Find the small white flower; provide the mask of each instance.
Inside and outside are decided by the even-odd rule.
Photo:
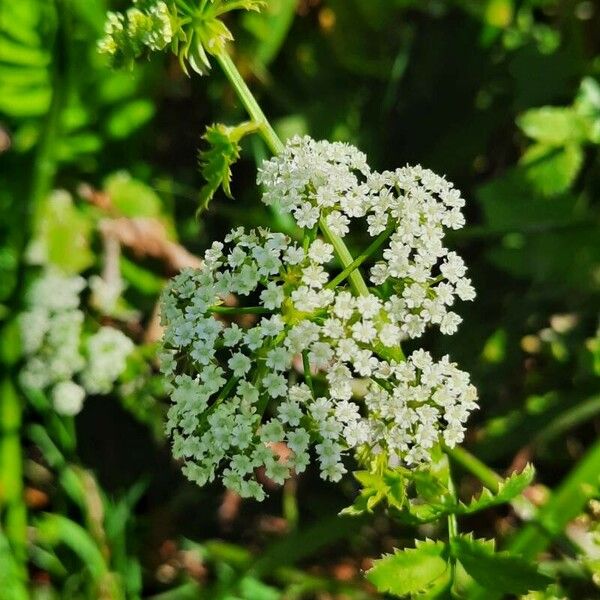
[[[232,370],[234,377],[242,377],[249,371],[251,366],[251,362],[249,358],[241,352],[237,352],[229,359],[228,364],[229,368]]]
[[[315,262],[319,264],[324,264],[330,262],[333,258],[333,247],[330,243],[326,243],[319,239],[315,239],[312,243],[309,249],[308,254],[309,258]]]
[[[287,391],[287,383],[285,377],[281,375],[274,373],[268,373],[262,380],[262,384],[265,389],[270,396],[274,398],[278,397],[285,396]]]

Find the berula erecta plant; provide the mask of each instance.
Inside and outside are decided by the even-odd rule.
[[[445,232],[463,227],[463,198],[451,182],[418,165],[382,172],[371,169],[364,154],[349,144],[295,137],[282,144],[231,59],[226,45],[233,37],[220,18],[233,9],[260,10],[261,2],[253,0],[140,0],[124,13],[110,13],[99,49],[122,65],[167,46],[177,55],[185,71],[208,75],[213,58],[224,72],[251,119],[236,126],[212,125],[204,136],[210,147],[201,153],[201,168],[207,182],[201,193],[200,215],[220,186],[230,196],[231,167],[240,154],[240,139],[258,133],[274,155],[259,167],[257,179],[264,203],[293,218],[298,238],[262,228],[247,231],[237,227],[206,251],[201,269],[186,270],[172,280],[161,301],[164,330],[163,372],[171,383],[171,403],[167,423],[175,458],[182,460],[185,476],[201,485],[218,478],[239,495],[262,500],[266,493],[254,474],[263,466],[268,478],[281,484],[294,472],[300,474],[315,457],[323,479],[338,482],[352,463],[360,466],[354,474],[362,488],[354,504],[343,512],[354,515],[370,512],[380,503],[397,522],[417,525],[447,519],[447,539],[417,540],[415,548],[399,550],[376,561],[366,576],[381,592],[422,598],[493,597],[544,588],[549,580],[519,555],[496,551],[493,543],[458,532],[457,517],[515,499],[534,478],[531,467],[498,483],[485,466],[456,446],[463,441],[466,419],[477,406],[477,393],[468,376],[446,356],[435,358],[422,348],[405,355],[401,344],[420,338],[429,327],[451,336],[461,323],[460,304],[476,297],[463,260],[444,245]],[[486,489],[468,503],[459,500],[452,484],[449,455],[482,479]],[[351,255],[344,238],[353,231],[366,231],[373,241],[356,256]]]

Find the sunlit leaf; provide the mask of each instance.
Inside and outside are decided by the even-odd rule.
[[[439,579],[443,577],[449,567],[447,561],[447,547],[443,542],[427,540],[422,542],[417,541],[415,549],[396,550],[394,554],[386,555],[381,559],[374,561],[373,567],[367,572],[366,577],[380,592],[390,593],[397,596],[406,596],[426,591]]]
[[[522,114],[517,120],[517,124],[527,136],[541,143],[553,146],[562,146],[569,143],[583,141],[587,138],[588,121],[570,107],[543,107],[530,110]]]
[[[535,144],[528,149],[520,159],[525,171],[526,178],[538,192],[544,196],[553,196],[568,190],[578,174],[583,162],[583,152],[581,146],[573,143],[563,147],[554,147],[541,144]]]

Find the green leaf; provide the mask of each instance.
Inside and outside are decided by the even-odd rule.
[[[574,108],[578,113],[589,120],[588,140],[593,143],[600,144],[600,86],[597,81],[590,77],[587,77],[582,80],[579,91],[574,104]]]
[[[281,597],[281,593],[277,589],[267,585],[254,577],[248,576],[242,579],[239,584],[239,590],[242,597],[246,600],[279,600]]]
[[[432,522],[450,514],[470,514],[508,502],[520,494],[532,481],[535,471],[531,465],[527,465],[521,473],[514,474],[499,484],[498,492],[494,493],[485,488],[479,497],[472,499],[469,503],[457,502],[440,483],[436,484],[436,478],[424,472],[415,478],[417,489],[425,502],[408,502],[399,510],[392,510],[392,516],[397,521],[409,525],[417,525]]]
[[[470,535],[462,535],[452,541],[452,552],[455,558],[460,561],[465,570],[478,584],[487,589],[502,593],[523,594],[535,590],[541,590],[548,586],[552,580],[538,571],[537,566],[516,555],[512,555],[507,552],[495,552],[493,541],[475,539]]]
[[[25,583],[25,574],[19,566],[10,545],[9,542],[0,529],[0,583],[1,597],[5,600],[27,600],[29,597]]]
[[[92,233],[92,222],[74,206],[71,196],[67,192],[61,191],[55,191],[43,206],[39,216],[37,232],[28,250],[29,259],[34,264],[51,264],[57,266],[66,274],[72,274],[82,272],[94,263],[94,256],[90,247],[90,240]]]
[[[588,125],[587,120],[570,107],[553,107],[547,106],[539,108],[528,110],[517,118],[517,124],[525,134],[536,141],[546,145],[561,146],[573,142],[583,142],[587,139]]]
[[[221,187],[228,198],[232,197],[230,186],[231,178],[231,167],[240,157],[240,140],[246,135],[256,130],[256,125],[251,122],[246,122],[232,128],[219,123],[208,127],[203,138],[209,145],[208,149],[199,151],[199,159],[201,172],[206,181],[200,193],[200,203],[198,214],[206,209],[217,190]]]
[[[412,476],[418,493],[424,500],[432,503],[439,504],[440,500],[446,497],[451,497],[448,489],[436,475],[431,471],[415,471]]]
[[[108,573],[108,568],[102,553],[89,533],[77,523],[61,515],[55,514],[46,514],[38,521],[36,529],[39,542],[53,547],[60,544],[66,545],[80,558],[83,564],[90,572],[97,582]]]
[[[380,503],[385,500],[389,506],[399,510],[403,507],[406,501],[406,489],[407,483],[403,474],[397,470],[386,470],[382,473],[377,473],[366,471],[356,471],[353,475],[362,486],[362,490],[353,504],[341,511],[341,515],[357,516],[366,512],[370,512]]]
[[[499,483],[498,491],[493,493],[485,487],[479,497],[473,499],[467,504],[460,502],[454,511],[457,514],[471,514],[491,507],[496,506],[509,502],[523,492],[531,483],[535,475],[535,470],[533,466],[528,463],[522,472],[513,474],[503,481]]]
[[[116,107],[108,117],[105,126],[106,130],[111,137],[117,139],[124,139],[151,120],[155,112],[154,104],[149,99],[136,99]]]
[[[374,561],[374,565],[366,574],[367,579],[376,587],[379,592],[386,592],[398,596],[405,596],[425,592],[447,573],[448,568],[446,544],[438,541],[427,540],[422,542],[417,540],[415,549],[396,550],[394,554],[385,556],[378,560]]]
[[[108,176],[104,182],[104,189],[109,196],[113,205],[122,216],[131,217],[160,217],[161,213],[162,204],[160,199],[153,189],[141,181],[135,179],[128,173],[124,171],[120,171]]]
[[[520,165],[524,168],[526,178],[536,191],[542,195],[550,197],[567,191],[573,183],[579,172],[582,165],[584,156],[581,146],[576,143],[570,143],[563,147],[556,147],[540,143],[532,145],[521,157]]]

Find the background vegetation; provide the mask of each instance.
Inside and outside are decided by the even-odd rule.
[[[265,503],[241,502],[217,485],[200,489],[186,481],[171,457],[161,426],[168,403],[155,363],[157,341],[155,307],[163,283],[233,225],[284,227],[259,201],[254,172],[267,153],[258,137],[245,140],[229,199],[220,191],[198,221],[195,216],[203,180],[196,160],[205,126],[213,122],[238,123],[244,114],[218,69],[208,78],[187,78],[172,56],[158,56],[132,70],[113,71],[96,51],[107,8],[122,8],[125,3],[96,0],[2,0],[0,7],[0,355],[0,598],[190,598],[259,600],[305,598],[379,598],[360,575],[371,559],[437,531],[400,526],[378,511],[371,519],[338,518],[337,513],[354,500],[358,486],[349,476],[338,485],[323,484],[311,470],[272,493]],[[482,407],[471,421],[467,449],[503,476],[532,462],[537,471],[535,483],[509,508],[491,509],[463,521],[462,527],[540,560],[557,583],[530,598],[599,598],[600,350],[600,9],[594,2],[561,0],[269,0],[266,12],[234,15],[227,20],[236,38],[235,60],[283,139],[297,133],[352,142],[366,152],[374,169],[419,163],[454,180],[467,199],[468,226],[450,238],[467,262],[478,293],[459,332],[449,341],[432,334],[426,344],[439,355],[448,350],[479,387]],[[113,324],[136,341],[136,349],[110,395],[89,395],[77,417],[58,417],[45,394],[24,394],[18,376],[23,364],[17,315],[25,308],[24,291],[38,274],[35,248],[45,248],[45,261],[70,273],[122,280],[127,286],[110,311],[85,298],[86,327]],[[461,498],[477,494],[481,486],[457,456],[456,477]]]

